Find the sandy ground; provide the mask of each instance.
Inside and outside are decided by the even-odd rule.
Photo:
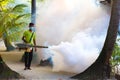
[[[25,80],[70,80],[70,77],[76,74],[72,73],[60,72],[54,72],[52,71],[52,67],[46,66],[38,66],[38,64],[36,64],[32,63],[32,67],[31,65],[32,70],[24,70],[24,63],[20,62],[22,56],[24,52],[23,51],[19,51],[5,52],[4,50],[0,50],[0,53],[3,59],[8,66],[13,70],[17,72],[26,78]]]

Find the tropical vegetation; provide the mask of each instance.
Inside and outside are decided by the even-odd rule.
[[[113,73],[117,73],[116,74],[120,71],[118,69],[120,65],[120,41],[119,37],[116,41],[116,42],[114,46],[114,47],[111,58],[110,62],[111,62],[112,69]]]
[[[16,5],[14,4],[15,0],[3,0],[1,1],[0,2],[0,39],[1,37],[4,41],[6,47],[8,51],[14,49],[14,47],[13,47],[11,42],[14,41],[16,41],[20,39],[21,33],[22,32],[25,30],[25,26],[29,23],[27,22],[30,22],[30,13],[25,11],[25,8],[27,8],[27,5],[23,4],[18,4]]]

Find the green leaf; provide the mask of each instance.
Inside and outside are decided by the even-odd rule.
[[[16,21],[20,19],[21,18],[26,17],[30,17],[30,13],[26,14],[18,15],[14,20]]]
[[[18,4],[20,5],[16,5],[13,9],[12,12],[19,13],[19,12],[23,12],[25,7],[27,7],[27,5],[23,4]]]

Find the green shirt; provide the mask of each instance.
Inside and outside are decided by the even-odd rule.
[[[26,31],[25,31],[23,35],[25,40],[26,40],[26,42],[32,45],[34,45],[34,42],[33,41],[36,37],[35,32],[32,32],[28,30]],[[30,39],[30,37],[31,38],[31,42]],[[31,35],[33,34],[33,36]],[[32,39],[31,37],[32,36]]]

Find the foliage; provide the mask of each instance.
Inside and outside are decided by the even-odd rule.
[[[120,59],[120,48],[118,44],[116,43],[115,42],[114,51],[113,49],[112,60],[111,58],[112,62],[113,67],[114,66],[119,65]]]
[[[19,4],[14,6],[12,5],[14,0],[3,0],[1,1],[0,2],[0,38],[5,37],[3,38],[8,37],[9,37],[10,40],[15,40],[19,38],[17,37],[21,34],[20,32],[24,30],[24,26],[28,25],[27,24],[30,20],[29,21],[30,15],[30,13],[26,12],[25,13],[25,8],[26,8],[28,7],[24,4]]]
[[[115,45],[114,44],[114,49],[112,53],[111,59],[110,63],[111,62],[112,67],[114,71],[115,74],[115,70],[119,68],[118,67],[120,64],[120,47],[119,43],[120,39],[117,39]],[[118,71],[117,70],[117,72],[118,72]]]
[[[44,0],[38,0],[36,1],[42,2],[46,1]]]
[[[38,0],[42,2],[45,0]]]
[[[15,1],[13,0],[0,0],[1,7],[2,5],[3,7],[6,6],[9,2],[12,3]]]

